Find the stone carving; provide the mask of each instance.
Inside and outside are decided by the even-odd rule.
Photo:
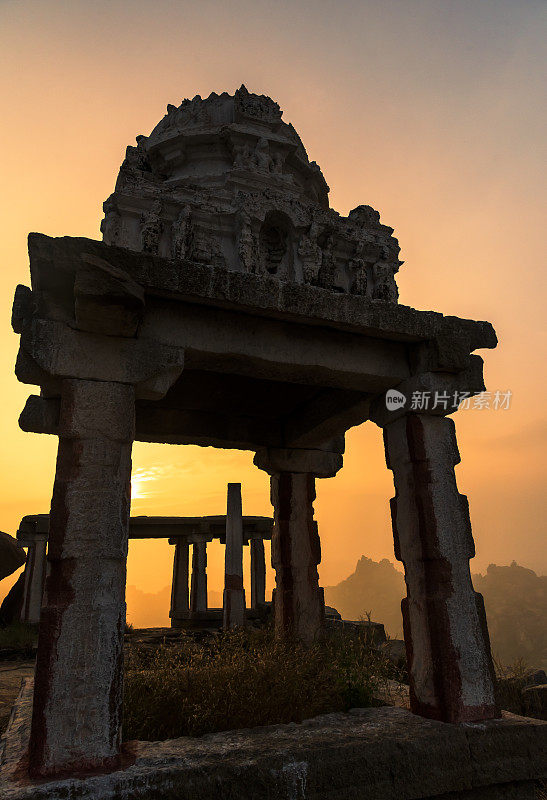
[[[235,112],[243,116],[257,119],[266,122],[275,122],[281,119],[282,113],[278,104],[268,97],[264,95],[257,95],[249,93],[244,84],[235,92],[234,101]]]
[[[103,235],[103,239],[106,244],[111,245],[119,244],[120,237],[121,219],[116,202],[110,197],[103,205],[103,209],[105,216],[100,225],[100,230]]]
[[[372,295],[373,299],[382,300],[387,302],[396,303],[398,299],[398,290],[394,278],[392,266],[386,261],[379,261],[374,264],[372,270],[374,281],[374,286]]]
[[[352,279],[351,288],[351,293],[365,296],[367,293],[367,282],[366,262],[363,251],[365,244],[363,240],[357,243],[353,258],[349,262],[350,274]]]
[[[330,289],[334,287],[334,281],[336,273],[336,263],[334,251],[334,237],[330,234],[329,234],[322,252],[321,264],[318,275],[318,283],[323,288]]]
[[[248,144],[233,144],[233,151],[234,155],[233,164],[234,168],[240,169],[251,166],[252,162],[252,154]]]
[[[353,223],[358,223],[359,225],[374,226],[380,226],[380,213],[368,205],[360,205],[349,212],[348,220]]]
[[[269,144],[267,138],[261,137],[257,143],[254,152],[254,164],[259,171],[270,172],[273,164],[273,160],[269,152]]]
[[[298,250],[298,254],[301,260],[304,280],[307,283],[315,285],[318,281],[318,277],[322,262],[322,251],[317,241],[320,231],[320,229],[317,223],[312,223],[308,232],[301,235]]]
[[[163,228],[163,224],[161,218],[161,201],[155,201],[152,206],[149,212],[145,213],[141,216],[141,238],[142,250],[147,253],[158,254],[159,244]]]
[[[194,231],[192,238],[192,247],[190,255],[191,260],[199,263],[210,264],[219,267],[224,266],[225,260],[220,243],[216,237],[207,235],[203,233],[197,233]]]
[[[328,291],[345,292],[396,303],[397,293],[394,278],[399,266],[399,248],[392,229],[380,222],[379,213],[367,205],[358,205],[345,218],[328,206],[328,187],[318,164],[309,158],[295,127],[282,121],[279,106],[269,98],[251,93],[243,86],[232,95],[212,93],[206,100],[198,95],[177,105],[168,104],[167,113],[148,137],[138,136],[136,147],[129,147],[101,226],[105,242],[144,251],[250,273],[264,272],[279,280],[302,282]],[[207,146],[196,134],[197,129],[207,129]],[[146,209],[139,220],[137,209],[142,209],[144,199]]]
[[[274,173],[283,174],[283,169],[284,159],[281,153],[278,152],[273,154],[272,161],[270,169]]]
[[[256,238],[252,231],[250,216],[247,212],[243,211],[239,214],[240,222],[240,228],[238,242],[238,256],[244,268],[244,271],[252,273],[257,271],[260,260],[258,243]]]
[[[188,257],[191,251],[192,245],[192,213],[190,205],[185,205],[179,214],[172,227],[172,239],[171,252],[172,258],[182,260]]]

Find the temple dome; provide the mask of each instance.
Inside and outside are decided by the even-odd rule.
[[[397,240],[392,237],[393,230],[379,223],[379,214],[367,205],[358,206],[345,219],[329,207],[328,187],[319,166],[309,159],[301,139],[292,125],[283,121],[280,106],[269,97],[250,93],[243,85],[232,96],[226,92],[183,100],[179,106],[167,105],[167,113],[148,136],[138,136],[136,146],[128,147],[113,193],[104,204],[105,216],[101,227],[105,242],[172,258],[190,260],[239,271],[264,272],[286,281],[311,283],[329,290],[354,293],[394,302],[398,296],[393,276],[399,265]]]

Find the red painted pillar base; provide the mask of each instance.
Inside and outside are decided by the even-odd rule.
[[[30,773],[36,776],[48,776],[74,771],[111,768],[118,763],[121,739],[123,638],[125,622],[125,579],[130,500],[131,450],[134,432],[134,391],[132,386],[115,383],[74,380],[64,380],[63,384],[59,431],[59,447],[50,518],[48,557],[50,568],[40,626],[30,747]]]
[[[384,428],[387,466],[393,471],[396,494],[391,503],[396,558],[404,563],[407,595],[402,604],[404,629],[409,671],[411,709],[420,715],[449,722],[476,721],[499,716],[494,697],[494,674],[482,597],[474,592],[468,560],[475,555],[467,498],[458,492],[453,467],[460,461],[452,419],[415,414],[400,418]]]
[[[271,477],[271,498],[274,509],[274,525],[272,535],[272,565],[276,573],[276,583],[274,605],[276,634],[284,636],[290,634],[305,642],[311,642],[320,637],[324,629],[325,613],[323,589],[319,587],[317,566],[321,559],[320,541],[314,519],[313,502],[315,498],[315,477],[308,473],[281,472]]]

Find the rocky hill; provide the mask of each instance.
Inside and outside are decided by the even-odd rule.
[[[496,659],[506,664],[511,663],[520,658],[534,667],[547,669],[547,576],[539,576],[532,570],[513,563],[508,566],[490,565],[485,574],[473,574],[473,582],[476,590],[482,593],[484,597],[493,652]],[[353,574],[335,586],[325,588],[325,597],[327,604],[335,607],[345,619],[356,619],[370,612],[372,619],[383,623],[389,636],[398,638],[402,636],[400,601],[406,592],[403,576],[388,559],[376,562],[362,555]]]

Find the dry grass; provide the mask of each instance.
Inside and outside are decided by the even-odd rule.
[[[296,642],[276,640],[270,630],[229,632],[199,644],[189,636],[176,644],[166,644],[151,652],[130,646],[126,662],[124,709],[124,739],[159,740],[186,735],[197,736],[210,732],[278,723],[298,722],[318,714],[378,704],[373,698],[389,678],[398,678],[394,666],[374,648],[362,633],[333,632],[322,642],[306,647]]]
[[[4,627],[0,627],[0,649],[5,648],[12,650],[18,650],[22,656],[26,657],[32,653],[33,648],[36,644],[38,632],[38,626],[20,623],[14,623]]]
[[[511,664],[505,664],[495,657],[494,662],[496,674],[496,694],[498,703],[501,709],[514,713],[519,715],[523,713],[522,702],[522,690],[525,686],[527,673],[531,670],[525,659],[515,659]]]

